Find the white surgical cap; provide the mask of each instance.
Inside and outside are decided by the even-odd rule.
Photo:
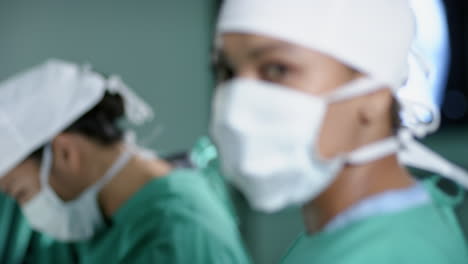
[[[106,79],[99,74],[91,71],[89,68],[58,60],[50,60],[45,63],[13,77],[0,84],[0,178],[34,151],[52,139],[100,102],[104,95],[106,90],[113,92],[122,92],[124,100],[132,94],[117,78]],[[144,111],[134,116],[144,119],[151,115],[145,105],[139,104]],[[135,100],[135,96],[129,98]],[[121,85],[116,86],[116,82]]]
[[[256,34],[271,37],[318,51],[328,55],[394,88],[400,87],[407,77],[408,73],[408,55],[414,35],[414,18],[408,0],[226,0],[222,8],[218,23],[217,31],[218,37],[226,33],[241,33]]]

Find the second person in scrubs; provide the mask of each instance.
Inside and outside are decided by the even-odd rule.
[[[2,217],[15,217],[15,219],[1,219],[1,223],[12,223],[1,228],[15,227],[2,234],[6,235],[16,234],[8,243],[8,252],[0,255],[2,263],[185,263],[232,263],[241,264],[248,263],[238,232],[236,223],[224,199],[217,192],[207,176],[200,170],[176,169],[163,160],[151,155],[124,139],[124,131],[118,123],[125,115],[132,123],[139,124],[151,118],[151,109],[115,76],[108,78],[86,67],[59,60],[52,60],[15,76],[0,84],[0,189],[19,203],[25,219],[7,211]]]

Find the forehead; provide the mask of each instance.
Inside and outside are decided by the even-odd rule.
[[[221,53],[242,52],[248,52],[250,53],[254,51],[258,53],[261,52],[285,50],[300,50],[305,49],[297,45],[296,45],[270,37],[252,34],[242,33],[227,33],[220,36],[219,42],[218,49]]]
[[[259,45],[266,44],[275,44],[292,45],[292,44],[282,41],[276,38],[270,37],[263,35],[244,33],[238,33],[232,32],[234,33],[226,33],[220,36],[220,39],[222,44],[231,43],[233,42],[239,44]]]

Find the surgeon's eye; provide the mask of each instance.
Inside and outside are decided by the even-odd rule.
[[[222,83],[230,80],[235,77],[235,73],[233,68],[231,66],[226,58],[226,56],[221,52],[219,53],[215,53],[213,57],[212,66],[212,68],[214,75],[215,80],[218,85]]]
[[[286,65],[278,63],[270,63],[263,65],[260,69],[260,75],[263,80],[276,83],[280,83],[285,81],[290,73],[290,68]]]
[[[225,65],[218,65],[216,68],[216,83],[219,84],[230,80],[235,77],[233,76],[235,75],[234,72],[229,66]]]
[[[235,75],[234,70],[223,60],[221,60],[214,63],[213,64],[213,71],[216,84],[220,84],[227,81],[231,80]]]

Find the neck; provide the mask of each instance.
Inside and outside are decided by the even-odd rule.
[[[314,233],[322,229],[335,217],[360,201],[367,198],[386,191],[407,188],[415,184],[407,170],[399,165],[396,155],[394,155],[362,166],[351,166],[347,167],[338,175],[336,180],[331,186],[315,199],[307,204],[303,208],[303,216],[307,232],[310,234]]]
[[[161,160],[155,159],[149,160],[135,155],[128,163],[108,184],[106,184],[100,192],[98,198],[100,205],[104,215],[109,218],[128,200],[146,184],[153,179],[167,175],[172,169],[168,162]]]

